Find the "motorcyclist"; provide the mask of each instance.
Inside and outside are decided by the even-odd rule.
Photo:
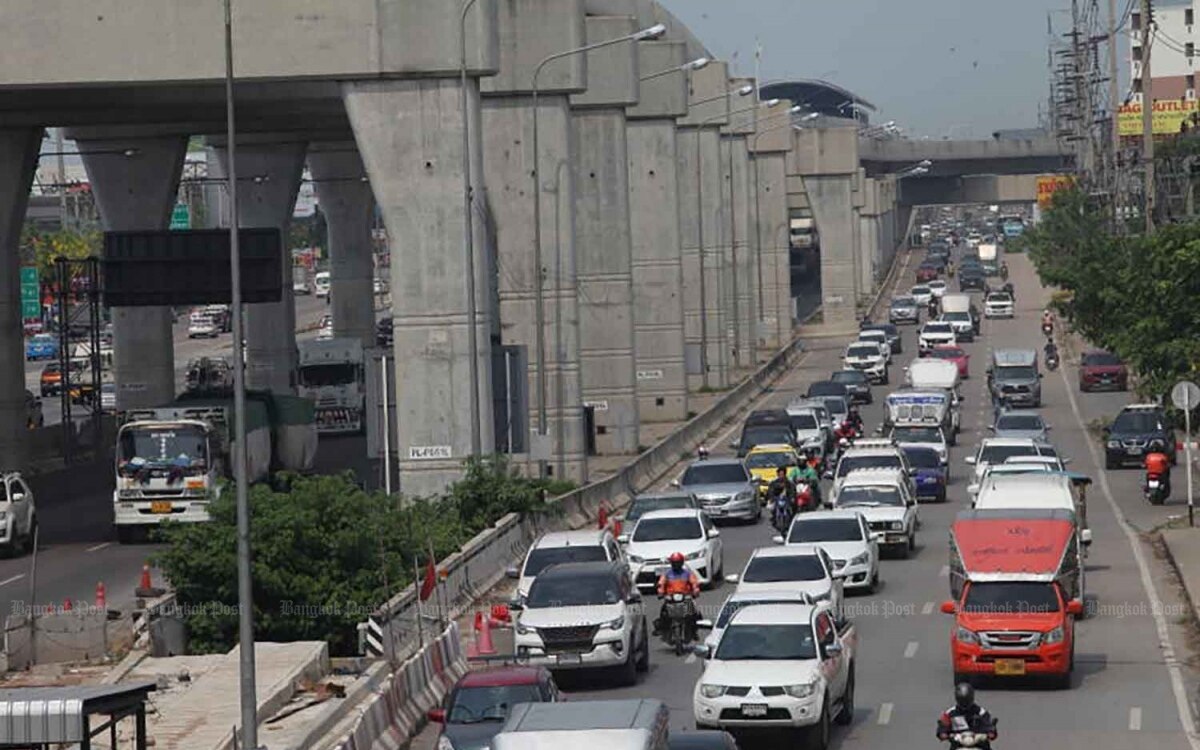
[[[1002,290],[1008,294],[1015,301],[1015,296],[1014,285],[1010,282],[1008,282],[1003,285]]]
[[[673,552],[668,559],[671,566],[660,575],[657,584],[657,593],[660,598],[665,598],[677,593],[696,598],[700,592],[700,583],[698,577],[685,563],[685,556],[680,552]],[[657,635],[665,631],[667,625],[666,608],[666,601],[663,602],[658,619],[655,621],[653,633]],[[693,626],[697,615],[693,614]],[[695,633],[694,626],[688,632]]]
[[[1148,452],[1144,460],[1144,466],[1146,474],[1146,480],[1157,478],[1162,484],[1162,489],[1166,498],[1170,496],[1170,459],[1165,453],[1161,441],[1156,440],[1151,442]]]
[[[952,749],[962,747],[954,739],[955,734],[969,732],[987,735],[987,741],[974,747],[990,750],[990,742],[997,738],[996,719],[985,709],[976,703],[973,687],[967,682],[956,684],[954,691],[955,705],[943,712],[937,722],[937,738],[942,741],[949,742]]]
[[[1052,330],[1055,322],[1055,317],[1052,311],[1048,308],[1043,311],[1041,323],[1043,328],[1050,327]]]
[[[835,430],[834,434],[835,440],[840,442],[843,438],[852,442],[857,436],[857,431],[848,414],[847,418],[841,422]]]
[[[861,415],[857,406],[851,405],[848,408],[848,420],[858,434],[862,434],[863,430],[863,421]]]
[[[1000,274],[1003,279],[1007,280],[1009,276],[1009,269],[1006,263],[1002,262],[1000,268]]]
[[[1053,340],[1048,339],[1044,347],[1044,359],[1047,363],[1052,359],[1058,359],[1058,350],[1056,345]]]
[[[931,320],[938,316],[938,300],[936,296],[931,296],[928,303],[928,315]]]
[[[790,498],[794,498],[796,494],[796,485],[787,477],[787,470],[784,466],[777,469],[777,476],[769,485],[767,491],[768,505],[781,495]]]

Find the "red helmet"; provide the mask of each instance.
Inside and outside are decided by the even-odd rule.
[[[680,552],[675,552],[670,555],[668,559],[670,563],[674,564],[677,563],[683,563],[685,560],[685,556]]]

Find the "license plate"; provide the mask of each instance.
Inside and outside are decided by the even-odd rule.
[[[742,714],[747,717],[765,717],[767,714],[767,706],[764,704],[743,704],[741,707]]]
[[[1127,449],[1127,455],[1141,455],[1141,448],[1132,447]]]
[[[169,501],[151,501],[151,512],[157,514],[168,514],[172,512],[172,503]]]
[[[557,656],[557,663],[562,664],[581,664],[581,656],[578,654],[561,654]]]
[[[1026,674],[1026,665],[1024,660],[1016,659],[997,659],[995,662],[995,674],[998,676],[1019,676]]]

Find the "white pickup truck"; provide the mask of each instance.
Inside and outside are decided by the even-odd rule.
[[[695,646],[696,654],[705,658],[704,671],[694,687],[694,717],[697,728],[741,729],[768,728],[797,730],[803,747],[824,748],[829,744],[832,722],[848,726],[854,714],[856,630],[848,621],[839,627],[828,603],[782,603],[745,606],[737,611],[715,645]]]

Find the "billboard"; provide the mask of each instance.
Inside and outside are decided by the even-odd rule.
[[[1152,129],[1154,135],[1170,135],[1179,133],[1184,122],[1188,122],[1190,129],[1193,115],[1200,113],[1197,100],[1175,99],[1154,101],[1152,113]],[[1121,106],[1118,112],[1118,127],[1121,136],[1142,136],[1142,104],[1130,102]]]
[[[1053,194],[1057,191],[1073,184],[1074,177],[1068,175],[1042,175],[1037,178],[1037,203],[1039,207],[1044,209],[1049,207]]]

